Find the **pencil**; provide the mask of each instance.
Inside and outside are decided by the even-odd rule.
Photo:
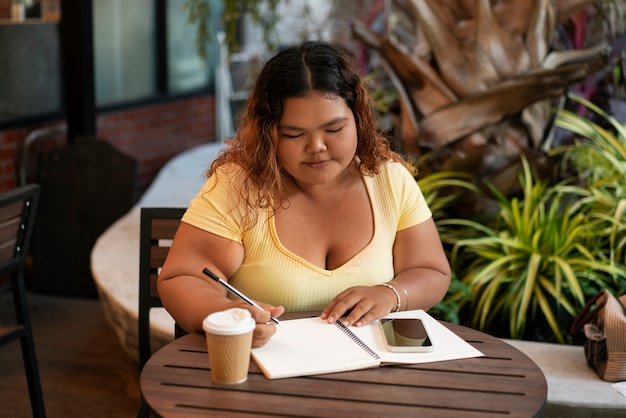
[[[207,268],[203,268],[203,273],[218,283],[223,286],[229,291],[250,305],[256,307],[262,311],[264,311],[264,309],[256,303],[234,287],[225,281],[220,278]],[[271,317],[271,321],[278,325],[282,327],[279,320],[275,317]]]

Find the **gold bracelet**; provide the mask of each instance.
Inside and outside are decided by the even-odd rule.
[[[401,300],[400,296],[398,292],[391,284],[387,283],[383,283],[378,286],[384,286],[392,290],[396,296],[397,300],[397,304],[395,312],[399,312],[401,307]]]
[[[407,290],[402,285],[397,282],[393,281],[389,282],[392,283],[399,285],[397,286],[400,286],[404,293],[406,298],[406,305],[404,310],[408,310],[409,308],[409,298]]]

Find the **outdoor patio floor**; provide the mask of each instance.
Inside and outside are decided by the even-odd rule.
[[[100,302],[96,299],[67,298],[47,295],[29,294],[29,300],[45,405],[48,418],[88,417],[92,418],[103,417],[111,418],[136,416],[140,403],[138,380],[138,366],[122,348],[115,334],[106,321]],[[32,417],[19,341],[0,347],[0,416],[4,418]],[[0,291],[0,322],[5,323],[13,318],[11,299],[6,288]]]

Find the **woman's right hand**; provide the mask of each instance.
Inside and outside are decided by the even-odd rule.
[[[271,321],[271,317],[278,317],[283,314],[284,310],[283,306],[276,307],[271,305],[260,303],[259,305],[264,309],[263,311],[253,306],[245,304],[245,308],[249,310],[257,323],[253,333],[252,347],[256,348],[264,346],[276,332],[276,324]]]

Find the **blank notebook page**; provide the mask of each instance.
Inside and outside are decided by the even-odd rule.
[[[341,328],[334,324],[330,324],[319,318],[304,318],[280,322],[286,329],[277,327],[277,332],[265,346],[252,349],[252,356],[267,378],[271,379],[352,370],[378,366],[380,362],[375,353],[370,353],[355,342]]]

